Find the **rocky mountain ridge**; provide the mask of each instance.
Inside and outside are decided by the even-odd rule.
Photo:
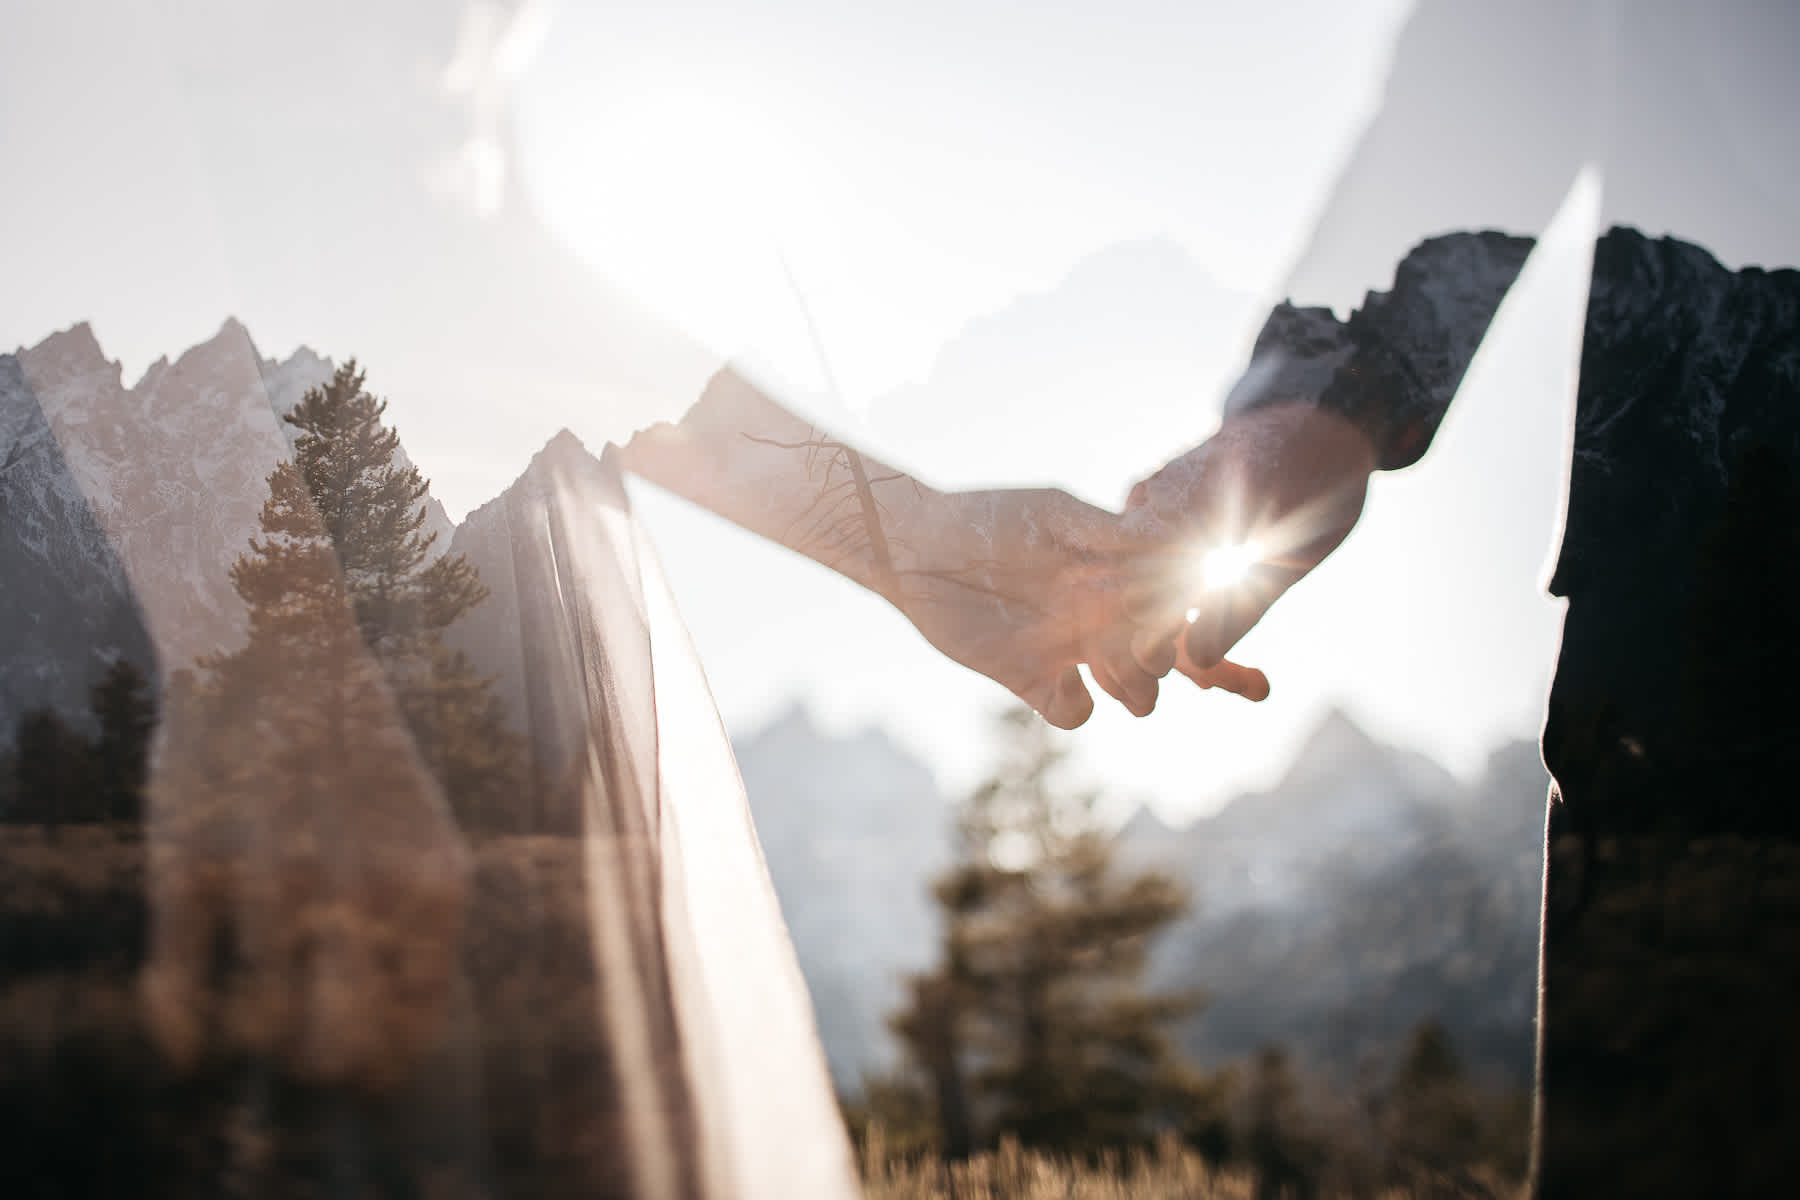
[[[89,685],[114,657],[126,656],[154,677],[235,645],[243,635],[245,610],[230,581],[230,566],[258,532],[268,475],[289,452],[292,429],[280,420],[309,389],[331,378],[334,362],[303,347],[284,360],[263,358],[240,322],[229,318],[212,337],[171,360],[161,357],[130,387],[85,322],[0,358],[0,574],[8,581],[0,599],[0,736],[5,741],[21,712],[46,703],[79,718]],[[452,526],[440,503],[429,500],[426,525],[447,549]]]

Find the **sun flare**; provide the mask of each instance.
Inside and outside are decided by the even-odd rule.
[[[1207,551],[1201,559],[1200,570],[1202,585],[1208,590],[1219,590],[1237,585],[1245,579],[1253,567],[1264,558],[1263,547],[1256,540],[1244,542],[1217,546]]]

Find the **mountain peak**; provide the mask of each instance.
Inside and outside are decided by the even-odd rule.
[[[803,700],[795,699],[777,716],[751,735],[754,740],[774,736],[798,738],[807,741],[816,740],[822,736],[808,706]]]
[[[1321,789],[1331,790],[1345,777],[1391,777],[1399,758],[1398,752],[1374,739],[1341,708],[1333,707],[1325,713],[1300,744],[1274,793],[1293,796],[1310,795]]]
[[[320,354],[309,346],[301,345],[292,352],[287,359],[274,362],[276,369],[285,371],[322,369],[327,372],[335,368],[331,357]]]
[[[1319,757],[1336,759],[1381,749],[1380,744],[1370,735],[1341,707],[1333,706],[1319,720],[1304,740],[1298,758]]]
[[[1148,804],[1140,804],[1115,835],[1115,840],[1122,844],[1136,844],[1152,847],[1162,845],[1178,835],[1176,830],[1172,827]]]
[[[588,454],[586,447],[572,431],[565,427],[557,432],[545,445],[540,453],[559,454]]]
[[[580,439],[567,428],[563,428],[547,441],[533,457],[522,477],[541,475],[546,472],[575,471],[584,471],[596,465],[598,461],[595,455],[587,449]]]
[[[108,361],[90,323],[84,320],[48,336],[33,348],[38,358],[87,369],[106,365]]]

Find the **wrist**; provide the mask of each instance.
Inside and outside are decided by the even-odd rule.
[[[1252,518],[1275,520],[1298,508],[1341,496],[1355,498],[1358,511],[1369,478],[1380,465],[1378,446],[1363,428],[1338,412],[1297,400],[1229,412],[1213,436],[1170,462],[1134,487],[1124,517],[1128,529],[1139,536],[1207,534],[1239,541],[1257,532],[1247,527]]]
[[[875,514],[881,533],[879,544],[885,548],[885,556],[880,558],[872,552],[866,560],[868,578],[857,580],[908,616],[910,590],[906,582],[925,564],[943,556],[937,553],[960,513],[956,494],[943,492],[897,472],[883,476],[889,481],[881,486]]]

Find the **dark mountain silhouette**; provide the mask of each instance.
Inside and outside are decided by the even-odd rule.
[[[1775,625],[1745,618],[1744,602],[1791,593],[1792,481],[1800,472],[1800,270],[1726,269],[1699,246],[1615,229],[1598,242],[1584,339],[1567,523],[1550,590],[1571,600],[1546,730],[1545,756],[1584,822],[1622,832],[1699,821],[1719,832],[1779,827],[1790,835],[1800,830],[1800,810],[1789,799],[1791,771],[1782,770],[1765,803],[1728,814],[1693,803],[1694,788],[1715,788],[1722,755],[1716,739],[1698,736],[1745,680],[1777,660],[1795,661],[1776,631],[1793,627],[1791,606]],[[1791,725],[1800,708],[1791,701],[1738,707],[1734,719],[1792,748]],[[1744,548],[1721,557],[1721,538]]]

